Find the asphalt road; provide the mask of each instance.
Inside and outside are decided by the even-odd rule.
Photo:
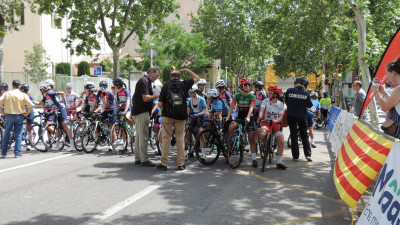
[[[313,150],[313,162],[306,162],[301,148],[300,162],[291,161],[291,151],[285,146],[284,162],[290,167],[284,171],[275,169],[275,165],[270,165],[266,172],[261,173],[261,168],[252,169],[250,155],[247,155],[239,169],[233,170],[228,168],[224,159],[220,158],[215,165],[208,167],[201,165],[195,157],[188,160],[186,171],[177,171],[175,148],[172,149],[168,171],[160,171],[155,168],[147,168],[133,164],[134,160],[132,154],[118,156],[104,148],[90,154],[73,152],[43,153],[32,150],[28,152],[23,149],[21,158],[12,158],[12,149],[8,158],[0,160],[0,212],[1,224],[177,224],[343,224],[351,224],[351,214],[347,206],[340,200],[333,182],[334,156],[327,140],[327,132],[324,128],[316,133],[317,148]],[[159,160],[150,150],[151,159],[158,164]],[[286,138],[290,131],[284,129]]]

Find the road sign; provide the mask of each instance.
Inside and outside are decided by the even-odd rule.
[[[100,66],[95,66],[94,69],[94,76],[101,76],[102,74],[102,67]]]

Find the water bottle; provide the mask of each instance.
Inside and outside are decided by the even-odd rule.
[[[108,126],[105,126],[104,132],[107,136],[108,132]]]

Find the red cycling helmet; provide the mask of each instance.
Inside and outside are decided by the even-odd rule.
[[[245,84],[251,84],[251,81],[250,80],[246,78],[242,78],[240,82],[240,86],[244,85]]]
[[[268,91],[274,92],[275,93],[279,95],[281,94],[281,88],[280,87],[275,85],[271,85],[268,89]]]

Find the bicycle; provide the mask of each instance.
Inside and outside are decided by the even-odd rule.
[[[104,118],[99,115],[94,115],[94,119],[85,129],[82,135],[81,142],[82,147],[85,153],[91,153],[96,150],[97,150],[97,146],[101,146],[110,145],[110,137],[112,134],[111,132],[109,136],[108,134],[108,130],[104,130],[104,124],[105,120],[107,120],[114,115],[109,115],[108,118]],[[90,113],[91,116],[94,113]]]
[[[193,129],[193,128],[190,117],[188,117],[186,121],[185,130],[185,151],[186,159],[187,159],[194,156],[194,144],[196,139],[197,129],[198,128]],[[188,144],[187,142],[188,139]]]
[[[77,124],[73,132],[73,141],[75,149],[79,152],[83,151],[84,150],[82,146],[82,139],[84,132],[85,128],[94,120],[92,118],[88,116],[90,114],[88,113],[81,112],[77,113],[77,118],[76,122]],[[83,113],[83,117],[82,115]]]
[[[211,127],[206,128],[199,133],[196,138],[194,147],[194,151],[199,162],[206,166],[213,165],[218,159],[221,153],[221,151],[226,159],[227,157],[226,149],[224,144],[225,142],[225,136],[221,127],[220,127],[218,118],[215,117],[210,120],[205,120],[211,124]],[[201,139],[203,139],[205,144],[204,148],[202,150],[200,144]]]
[[[60,116],[60,112],[59,111],[55,111],[54,113],[55,117],[55,121],[54,123],[50,123],[45,126],[43,130],[43,134],[42,138],[48,138],[47,140],[43,139],[43,143],[45,147],[47,150],[56,151],[60,151],[64,148],[67,135],[59,120]]]
[[[120,114],[119,116],[119,120],[113,125],[110,131],[110,133],[111,137],[114,132],[116,133],[116,139],[112,142],[111,146],[113,150],[116,154],[122,155],[126,153],[127,149],[128,142],[130,142],[131,150],[134,155],[134,146],[133,129],[128,125],[126,121],[125,114]]]
[[[262,166],[262,172],[264,172],[267,160],[271,165],[272,163],[273,157],[276,153],[277,148],[277,144],[276,140],[275,135],[272,134],[272,128],[267,130],[267,135],[264,140],[260,140],[261,124],[263,122],[269,122],[270,127],[272,127],[274,121],[270,120],[260,120],[258,124],[258,142],[257,146],[259,147],[260,151],[261,158],[263,159]]]
[[[228,141],[228,152],[227,150],[228,162],[229,166],[233,169],[238,168],[243,159],[243,157],[244,147],[248,145],[247,130],[248,123],[247,120],[241,119],[237,119],[234,121],[238,122],[238,128],[237,128],[231,133],[229,138]],[[240,124],[244,122],[244,125]]]

